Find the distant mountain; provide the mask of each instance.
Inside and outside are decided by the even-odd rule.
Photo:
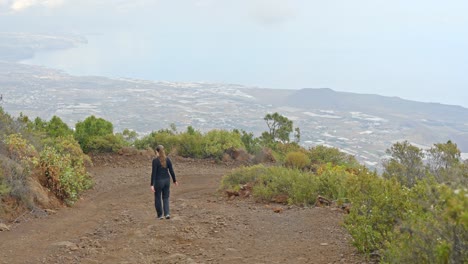
[[[362,162],[371,167],[378,167],[385,156],[385,150],[397,141],[407,140],[421,147],[429,147],[433,144],[453,140],[463,152],[468,152],[468,109],[458,106],[416,102],[393,97],[337,92],[330,89],[310,89],[293,90],[267,89],[230,84],[157,82],[128,79],[115,79],[88,76],[84,77],[72,76],[59,71],[46,68],[19,64],[0,62],[0,92],[3,96],[2,107],[11,114],[16,115],[23,113],[32,118],[38,116],[47,120],[56,114],[71,126],[91,115],[101,117],[113,122],[116,132],[128,128],[144,133],[168,127],[173,122],[180,132],[190,125],[202,131],[214,129],[242,129],[259,134],[267,129],[263,117],[268,113],[278,112],[294,121],[294,125],[301,128],[301,144],[307,147],[321,144],[336,147],[347,153],[354,155]]]
[[[48,35],[40,34],[18,33],[12,33],[0,32],[0,60],[9,61],[13,62],[31,58],[38,51],[50,50],[65,49],[73,47],[79,44],[83,44],[88,41],[83,37],[72,35],[74,36],[66,35]]]
[[[447,105],[436,103],[426,103],[406,100],[396,97],[390,97],[368,94],[359,94],[333,91],[332,89],[324,88],[316,89],[308,88],[299,90],[285,98],[284,104],[290,106],[298,107],[306,109],[325,109],[334,111],[349,112],[357,112],[368,113],[386,118],[394,122],[398,122],[401,126],[410,128],[416,133],[428,133],[421,130],[429,129],[436,134],[433,129],[437,127],[437,131],[444,131],[443,135],[454,140],[463,150],[468,151],[468,109],[460,106]]]
[[[409,117],[421,119],[444,121],[450,123],[459,123],[468,117],[468,109],[460,106],[454,106],[435,103],[425,103],[407,100],[396,97],[390,97],[368,94],[360,94],[345,92],[339,92],[326,88],[313,89],[309,88],[299,90],[287,97],[284,103],[290,106],[298,106],[304,108],[326,109],[340,111],[355,111],[371,113],[388,116],[403,117]]]

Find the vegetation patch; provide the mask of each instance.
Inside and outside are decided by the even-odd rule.
[[[332,200],[335,205],[349,204],[344,224],[353,238],[353,243],[359,251],[386,263],[468,263],[468,200],[467,181],[468,163],[460,159],[460,152],[454,143],[450,142],[437,144],[426,152],[405,142],[397,142],[388,151],[392,158],[384,162],[384,171],[382,175],[357,164],[353,158],[332,148],[320,146],[302,152],[312,159],[309,169],[299,166],[292,166],[298,152],[287,155],[283,166],[266,167],[257,165],[238,169],[224,176],[220,189],[230,192],[238,190],[250,183],[253,195],[258,201],[269,202],[285,201],[276,197],[287,197],[287,203],[306,206],[315,204],[318,197],[325,201]]]
[[[76,124],[75,130],[70,129],[60,118],[55,116],[49,121],[37,118],[33,121],[23,115],[13,118],[0,109],[0,218],[20,208],[47,207],[47,200],[37,194],[44,187],[58,199],[68,205],[74,204],[81,193],[92,186],[92,180],[85,168],[92,163],[86,153],[109,152],[131,153],[129,147],[140,149],[151,149],[160,144],[164,145],[169,152],[185,157],[227,160],[226,156],[243,156],[243,160],[276,162],[239,168],[223,177],[220,189],[231,195],[250,196],[261,202],[272,202],[311,206],[319,203],[346,207],[345,226],[353,238],[353,243],[359,251],[377,258],[384,263],[468,263],[468,162],[461,159],[461,154],[456,144],[450,141],[434,144],[429,150],[422,150],[406,141],[396,143],[386,151],[390,158],[383,162],[383,172],[379,174],[359,164],[355,158],[334,148],[319,146],[305,149],[299,145],[300,131],[289,119],[276,113],[266,115],[264,119],[269,129],[259,137],[241,130],[212,130],[204,134],[190,126],[183,132],[178,132],[175,126],[140,137],[133,131],[125,130],[121,133],[114,133],[112,124],[104,119],[91,116]]]

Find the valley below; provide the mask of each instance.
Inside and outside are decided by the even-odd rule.
[[[0,62],[0,92],[3,97],[1,104],[5,111],[15,116],[23,114],[33,119],[37,117],[48,119],[55,115],[61,118],[71,127],[91,115],[103,118],[113,123],[115,132],[120,132],[127,128],[136,131],[142,135],[161,129],[169,128],[171,124],[176,125],[178,131],[184,131],[189,125],[203,132],[215,129],[242,129],[258,136],[268,129],[263,119],[266,114],[277,112],[293,121],[295,126],[301,129],[301,145],[306,147],[320,145],[335,147],[354,156],[364,164],[372,168],[379,168],[383,159],[387,157],[385,152],[394,142],[407,140],[420,148],[429,148],[433,144],[451,140],[456,143],[466,159],[468,151],[468,109],[458,106],[415,102],[392,97],[337,92],[327,88],[294,90],[282,89],[271,89],[230,84],[157,82],[131,79],[115,79],[92,76],[73,76],[60,71],[42,67],[14,63]]]

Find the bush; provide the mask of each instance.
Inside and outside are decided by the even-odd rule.
[[[254,137],[254,134],[251,132],[249,133],[243,130],[239,131],[238,130],[234,130],[234,132],[239,134],[242,142],[246,150],[249,154],[255,154],[259,152],[260,151],[262,147],[260,143],[260,139]]]
[[[12,134],[6,137],[5,141],[4,142],[7,148],[8,154],[8,156],[12,159],[19,161],[27,161],[28,159],[37,155],[37,152],[35,148],[24,139],[22,135],[18,133],[19,134]]]
[[[324,164],[330,163],[334,165],[344,166],[348,168],[353,168],[361,166],[356,159],[352,156],[348,154],[342,152],[337,148],[322,146],[324,145],[319,145],[309,149],[308,154],[312,164],[318,165],[315,167],[319,167]]]
[[[73,159],[70,153],[61,153],[51,146],[46,146],[42,152],[40,153],[39,166],[41,173],[41,178],[42,184],[48,188],[60,199],[69,205],[73,204],[78,198],[80,193],[93,185],[90,177],[87,173],[82,159],[75,157]]]
[[[4,141],[8,156],[0,155],[0,196],[10,196],[20,201],[25,205],[30,208],[34,206],[30,189],[29,182],[35,158],[34,155],[37,153],[32,145],[28,144],[26,140],[22,138],[21,134],[12,134],[5,139]]]
[[[0,204],[0,213],[8,212],[19,213],[27,208],[33,208],[39,205],[47,206],[50,201],[37,182],[37,178],[46,186],[51,187],[58,197],[64,199],[66,203],[70,204],[77,199],[79,192],[91,186],[91,181],[84,164],[92,162],[82,151],[80,146],[73,137],[72,132],[59,118],[55,116],[49,123],[38,118],[34,122],[30,122],[26,116],[22,115],[17,119],[13,119],[0,109],[0,134],[2,138],[0,145],[0,197],[10,199],[12,203],[6,204]],[[11,208],[13,204],[16,208]]]
[[[197,131],[198,132],[189,132],[183,133],[179,135],[179,139],[178,154],[184,157],[200,158],[204,158],[203,139],[203,137],[201,133]]]
[[[458,191],[454,191],[446,186],[435,184],[433,180],[419,181],[411,190],[410,196],[411,202],[411,209],[406,211],[405,219],[399,224],[387,245],[383,260],[384,263],[468,263],[468,199],[467,192],[463,190]]]
[[[128,146],[133,146],[138,137],[138,136],[137,132],[132,130],[126,129],[124,129],[122,133],[118,133],[116,134],[122,137],[124,141],[128,143]]]
[[[0,135],[7,135],[16,133],[20,132],[19,129],[20,125],[18,125],[15,121],[9,114],[5,112],[3,108],[0,105]]]
[[[31,175],[31,170],[29,167],[25,167],[24,165],[9,159],[5,159],[5,157],[1,157],[2,159],[2,165],[4,176],[4,184],[8,192],[4,192],[4,194],[12,197],[21,202],[21,204],[29,208],[33,208],[34,204],[30,187],[29,182]]]
[[[150,148],[154,150],[157,145],[163,145],[168,153],[178,148],[179,144],[179,136],[175,134],[169,130],[161,130],[159,131],[150,133],[150,134],[140,139],[135,140],[134,144],[136,148],[141,149],[146,149]]]
[[[164,146],[167,153],[171,152],[178,147],[179,143],[179,139],[178,139],[177,135],[173,134],[172,131],[159,131],[159,132],[152,134],[153,140],[152,144],[149,146],[153,149],[157,149],[155,148],[159,145],[163,145]]]
[[[308,157],[305,153],[298,151],[294,151],[296,152],[290,152],[286,155],[285,160],[285,166],[288,167],[302,170],[307,168],[310,164],[310,161]]]
[[[53,116],[50,121],[46,124],[45,130],[48,136],[53,138],[62,137],[73,135],[73,130],[70,129],[67,124],[64,123],[59,117],[55,116]]]
[[[4,195],[9,194],[10,191],[10,187],[6,184],[4,176],[4,169],[2,163],[3,163],[0,159],[0,197]]]
[[[245,167],[238,169],[223,177],[221,188],[224,189],[238,189],[240,185],[243,185],[249,183],[253,183],[253,194],[256,199],[268,202],[277,197],[287,197],[288,203],[297,204],[309,205],[314,203],[317,196],[316,188],[317,184],[315,176],[309,173],[304,173],[298,170],[293,170],[282,167],[269,167],[267,168],[262,165],[257,165],[249,167]]]
[[[81,192],[91,187],[92,181],[86,170],[86,164],[91,164],[91,159],[83,152],[78,143],[71,135],[64,137],[59,137],[52,141],[49,141],[41,152],[39,160],[37,163],[40,173],[39,179],[42,185],[46,187],[54,193],[56,197],[63,201],[68,205],[73,204],[78,198]]]
[[[204,147],[204,157],[209,158],[215,158],[221,160],[224,153],[229,149],[238,149],[244,147],[239,134],[234,132],[230,132],[225,130],[210,130],[204,137],[203,143]]]
[[[409,204],[408,200],[409,190],[401,186],[395,179],[387,180],[378,177],[376,173],[370,173],[367,171],[363,171],[357,175],[350,175],[346,183],[348,187],[348,197],[352,204],[350,213],[345,220],[345,225],[352,236],[354,240],[354,244],[361,252],[370,253],[383,248],[385,242],[389,240],[396,224],[403,219],[405,213],[408,209]]]
[[[303,151],[303,148],[301,147],[296,143],[282,143],[276,142],[273,144],[268,144],[270,145],[273,152],[274,159],[279,162],[284,164],[285,162],[285,158],[288,153],[293,152]]]
[[[5,185],[4,192],[9,191],[8,194],[16,198],[21,201],[29,207],[33,207],[33,203],[28,182],[34,167],[34,163],[36,159],[37,152],[35,148],[24,139],[21,134],[12,134],[7,136],[3,143],[4,143],[7,149],[7,153],[8,157],[2,157],[2,166],[4,169],[2,173],[4,176],[4,181],[3,185]]]
[[[291,204],[295,204],[307,206],[308,205],[314,205],[316,201],[317,196],[320,194],[318,189],[317,178],[316,176],[310,173],[307,173],[295,171],[291,176],[292,180],[291,190],[288,201]]]
[[[318,195],[324,196],[332,200],[349,201],[353,204],[351,211],[345,221],[346,226],[353,237],[355,246],[362,252],[370,253],[383,248],[386,242],[390,240],[393,231],[396,224],[402,221],[410,205],[408,201],[409,189],[404,188],[395,180],[386,180],[381,178],[375,173],[369,172],[365,167],[355,170],[350,170],[345,166],[334,166],[330,163],[320,167],[316,175],[298,170],[282,167],[265,167],[261,165],[236,170],[223,178],[222,189],[235,189],[235,187],[253,181],[253,194],[256,199],[269,202],[277,197],[287,197],[288,204],[313,205]]]
[[[94,116],[90,116],[82,122],[78,122],[75,127],[75,138],[79,143],[81,147],[85,153],[92,152],[114,152],[118,150],[126,144],[123,139],[118,137],[113,134],[113,127],[112,123],[101,118],[97,118]]]
[[[165,129],[157,132],[153,132],[149,135],[139,140],[135,140],[135,146],[140,149],[148,148],[149,147],[154,149],[157,145],[161,144],[165,146],[167,152],[170,152],[175,149],[178,155],[183,157],[200,158],[213,158],[221,160],[225,152],[230,149],[244,148],[240,133],[235,131],[230,132],[225,130],[212,130],[205,134],[195,130],[193,127],[189,126],[186,132],[178,134],[176,134],[171,130]]]
[[[401,176],[382,178],[375,172],[371,172],[366,168],[355,163],[355,159],[334,149],[318,147],[310,152],[316,162],[316,174],[308,173],[292,168],[294,156],[289,152],[285,161],[291,168],[281,167],[265,167],[261,165],[236,170],[223,178],[222,189],[234,188],[249,182],[253,183],[253,194],[256,199],[269,202],[276,201],[276,197],[286,197],[289,204],[313,205],[318,194],[338,202],[347,200],[351,203],[350,214],[345,217],[345,226],[353,238],[353,243],[360,252],[382,256],[383,263],[468,263],[468,191],[463,187],[454,190],[452,185],[439,184],[440,179],[455,179],[459,187],[466,179],[466,163],[461,163],[456,155],[451,159],[436,159],[440,163],[430,167],[436,176],[428,174],[422,179],[415,178],[410,187],[406,186],[408,182],[400,182]],[[444,150],[449,147],[456,150],[450,143],[436,146]],[[449,160],[451,164],[447,166],[439,160]],[[443,150],[438,157],[448,154]],[[417,161],[419,155],[413,155]]]
[[[333,200],[337,200],[341,203],[348,200],[348,190],[349,186],[347,184],[348,178],[352,176],[351,172],[349,172],[345,166],[334,166],[330,163],[329,163],[320,167],[317,172],[317,192],[321,195]]]
[[[107,134],[109,135],[101,136],[97,136],[88,138],[88,140],[86,148],[86,152],[99,153],[105,153],[116,152],[126,145],[124,140],[122,138],[112,134]]]
[[[253,193],[256,198],[260,200],[270,202],[274,197],[283,196],[290,197],[292,193],[292,188],[293,182],[297,176],[300,172],[297,170],[291,170],[286,168],[280,167],[271,167],[263,174],[259,175],[257,184],[254,185],[253,189]]]
[[[221,181],[221,189],[235,189],[242,185],[246,185],[244,184],[256,182],[258,176],[266,173],[267,169],[266,167],[260,164],[261,165],[257,165],[249,167],[242,167],[234,170],[228,174],[224,176]]]

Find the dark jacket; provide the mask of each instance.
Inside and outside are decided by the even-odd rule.
[[[173,182],[176,182],[176,177],[173,169],[171,160],[167,157],[166,158],[166,162],[167,168],[163,168],[159,158],[157,158],[153,159],[152,164],[151,182],[151,186],[154,186],[156,180],[160,180],[169,179],[170,175],[172,178]]]

